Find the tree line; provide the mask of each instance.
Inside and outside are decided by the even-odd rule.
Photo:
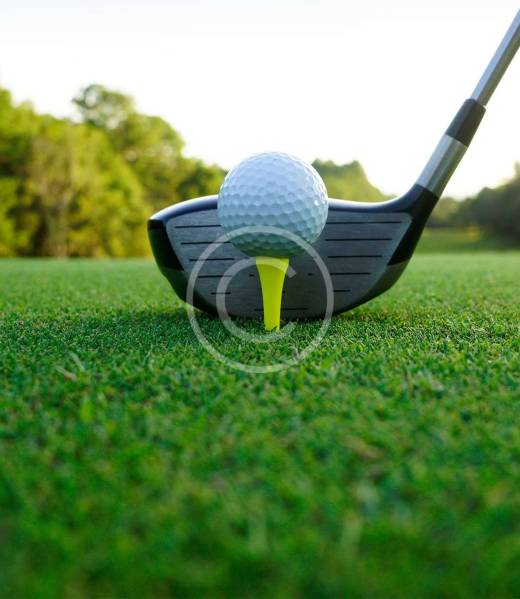
[[[224,174],[223,169],[183,155],[183,139],[164,119],[139,113],[132,98],[97,85],[91,85],[81,91],[73,100],[79,116],[79,122],[36,113],[29,103],[14,104],[10,92],[0,88],[0,255],[71,256],[130,256],[149,254],[146,232],[146,219],[153,212],[181,199],[217,192]]]
[[[514,174],[510,180],[494,188],[485,187],[476,196],[460,201],[449,198],[442,198],[433,213],[428,225],[434,228],[459,228],[475,226],[514,245],[520,245],[520,162],[514,166]]]
[[[155,211],[182,200],[218,192],[226,170],[184,155],[184,142],[179,133],[164,119],[140,113],[130,96],[93,84],[80,91],[73,101],[77,114],[76,119],[65,119],[37,113],[29,103],[16,104],[8,90],[0,88],[0,256],[49,256],[118,257],[147,255],[149,250],[146,232],[146,219]],[[520,168],[512,181],[499,188],[483,190],[477,197],[461,202],[441,200],[430,223],[436,227],[475,224],[520,241]],[[330,161],[316,160],[313,164],[323,178],[331,197],[377,201],[388,197],[370,183],[359,161],[341,165]]]

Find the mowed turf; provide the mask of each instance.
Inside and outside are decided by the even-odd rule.
[[[519,303],[520,253],[417,255],[396,287],[384,296],[334,320],[319,348],[301,364],[281,373],[252,375],[225,367],[199,346],[183,307],[150,261],[0,261],[0,596],[134,597],[167,596],[518,597],[520,586],[520,484]],[[267,347],[232,338],[219,321],[201,317],[201,327],[208,339],[227,355],[257,364],[300,355],[320,326],[300,323],[289,338]],[[259,325],[245,323],[247,330],[260,331]]]

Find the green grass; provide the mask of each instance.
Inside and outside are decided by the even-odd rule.
[[[500,238],[494,237],[483,231],[475,227],[469,227],[467,228],[426,228],[422,236],[417,249],[418,253],[447,252],[465,252],[486,251],[503,250],[512,249],[512,242]]]
[[[520,253],[418,255],[392,292],[333,321],[319,349],[298,366],[278,374],[251,375],[224,367],[198,345],[182,307],[151,262],[0,261],[0,595],[8,597],[288,596],[299,597],[514,597],[520,589],[520,433],[518,312]],[[290,339],[273,346],[255,346],[230,338],[218,321],[203,317],[200,324],[209,338],[228,355],[260,363],[302,351],[319,325],[299,325]]]

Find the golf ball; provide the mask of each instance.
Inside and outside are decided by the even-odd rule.
[[[264,226],[275,227],[293,234],[308,243],[313,243],[320,235],[326,222],[328,211],[327,191],[321,177],[311,165],[289,154],[276,152],[267,152],[254,155],[244,160],[229,172],[223,181],[218,198],[218,214],[221,225],[226,233],[239,233],[231,239],[232,243],[242,251],[251,256],[266,256],[284,258],[303,252],[303,248],[293,240],[282,235],[268,232],[238,232],[245,227]]]

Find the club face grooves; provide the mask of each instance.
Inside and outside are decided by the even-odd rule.
[[[370,292],[377,280],[381,277],[392,254],[410,224],[410,215],[398,212],[390,225],[384,213],[372,213],[368,225],[365,214],[354,214],[340,226],[335,222],[344,217],[343,212],[331,210],[327,224],[321,236],[313,245],[323,259],[332,280],[334,313],[342,312]],[[322,317],[326,310],[325,282],[317,264],[307,254],[301,254],[291,259],[291,265],[296,274],[285,281],[281,315],[287,320]],[[201,220],[206,223],[219,224],[216,209],[193,213],[186,213],[168,221],[166,227],[171,244],[188,277],[207,245],[197,245],[196,241],[201,229],[197,226],[190,228],[191,223],[195,224]],[[227,311],[230,315],[257,319],[262,312],[261,290],[255,266],[251,265],[234,276],[228,283],[225,294]],[[217,288],[227,266],[248,258],[231,244],[218,244],[211,256],[207,257],[199,270],[201,278],[196,283],[197,292],[209,303],[216,304]],[[212,231],[214,238],[209,238],[207,229],[203,232],[205,242],[213,242],[225,232],[217,225]],[[341,230],[342,234],[337,241],[329,235],[330,226]]]
[[[321,236],[313,245],[325,264],[332,281],[334,314],[344,312],[374,297],[392,285],[402,272],[414,248],[424,224],[436,200],[431,193],[416,185],[408,193],[396,200],[375,204],[330,200],[328,219]],[[159,266],[181,298],[185,300],[187,282],[202,253],[224,233],[218,221],[216,195],[175,205],[153,216],[148,227],[154,232],[162,226],[170,246],[170,261],[177,265],[164,264],[165,253],[156,256]],[[226,307],[229,315],[259,319],[262,312],[261,290],[256,269],[252,264],[232,277],[226,272],[229,267],[248,257],[234,247],[232,243],[224,241],[217,244],[200,268],[195,284],[195,305],[208,312],[217,313],[217,297],[224,295]],[[281,315],[285,320],[319,318],[324,316],[326,308],[326,289],[322,274],[310,256],[301,254],[291,259],[292,274],[285,281]],[[224,293],[218,286],[223,278],[226,285]],[[149,237],[153,246],[157,235]]]

